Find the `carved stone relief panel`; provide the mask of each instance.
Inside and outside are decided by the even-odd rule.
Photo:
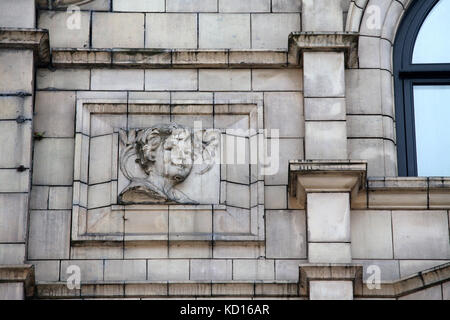
[[[260,241],[264,239],[264,181],[259,162],[253,159],[258,152],[258,139],[264,138],[261,101],[226,101],[212,105],[210,101],[185,101],[178,101],[173,106],[164,101],[141,101],[131,103],[126,100],[79,99],[77,103],[72,236],[73,241],[114,240],[203,240]]]

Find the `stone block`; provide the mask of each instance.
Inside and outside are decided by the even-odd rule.
[[[402,278],[414,275],[425,270],[439,266],[444,264],[450,262],[449,260],[401,260],[399,261],[400,267],[400,275]]]
[[[357,139],[353,138],[348,140],[348,147],[349,159],[356,160],[356,159],[360,160],[363,159],[368,161],[368,170],[367,175],[374,177],[381,177],[385,176],[385,167],[384,148],[384,144],[382,139]]]
[[[200,260],[194,259],[196,260],[191,260],[190,269],[190,280],[203,281],[221,281],[232,280],[232,271],[233,269],[232,264],[232,260],[206,260],[202,259]]]
[[[70,91],[50,92],[40,92],[42,91],[36,93],[34,128],[34,132],[42,133],[46,137],[74,137],[75,104],[76,94]]]
[[[214,258],[251,258],[255,259],[259,257],[264,255],[265,246],[257,243],[256,244],[243,242],[233,242],[225,241],[223,242],[214,242],[213,253]]]
[[[67,209],[72,209],[72,202],[73,196],[72,191],[72,187],[51,187],[49,191],[49,209],[60,209],[58,210]]]
[[[235,13],[240,12],[251,12],[249,13],[258,12],[270,12],[270,6],[271,8],[270,0],[249,0],[245,1],[235,0],[219,0],[219,12]]]
[[[282,49],[284,50],[288,48],[288,42],[289,34],[295,31],[300,31],[300,15],[292,13],[281,14],[252,14],[252,49]],[[245,1],[240,3],[246,3]]]
[[[284,281],[297,282],[299,278],[299,264],[303,264],[308,262],[304,260],[275,260],[275,280],[282,281]]]
[[[351,263],[351,247],[350,243],[309,243],[309,247],[308,251],[310,263]]]
[[[32,261],[33,266],[34,264],[35,270],[35,278],[36,282],[55,282],[59,281],[60,264],[60,260],[43,260],[41,261]]]
[[[69,259],[70,239],[71,211],[37,211],[30,211],[30,225],[28,249],[28,259],[32,260],[37,259]]]
[[[79,7],[83,10],[91,10],[106,11],[110,11],[111,9],[111,0],[94,0],[94,1],[84,4],[83,4]]]
[[[251,90],[251,70],[216,70],[214,69],[210,70],[204,69],[199,71],[199,90],[204,91],[242,91]]]
[[[17,119],[17,117],[21,116],[28,119],[32,118],[32,114],[33,96],[27,96],[23,97],[21,96],[0,96],[0,120],[13,120]]]
[[[348,159],[347,150],[347,129],[345,121],[307,121],[305,124],[305,157],[308,159],[322,160],[333,159]]]
[[[59,69],[55,70],[43,69],[41,68],[37,70],[37,78],[36,85],[39,90],[53,89],[76,90],[89,90],[90,84],[90,70],[66,69]]]
[[[106,260],[104,267],[104,281],[139,281],[146,280],[147,267],[146,266],[146,260]]]
[[[264,179],[266,185],[288,185],[288,164],[290,160],[295,160],[304,159],[303,148],[303,139],[279,139],[279,148],[278,153],[272,153],[270,146],[267,155],[273,159],[267,163],[270,163],[270,166],[274,168],[275,173],[270,172],[266,172]]]
[[[301,91],[303,88],[303,81],[302,74],[303,74],[301,69],[252,69],[252,86],[253,90],[258,91]]]
[[[317,242],[350,242],[350,197],[349,193],[307,193],[307,210],[308,232],[308,241]]]
[[[395,260],[353,260],[353,263],[363,265],[363,281],[366,282],[370,276],[376,275],[374,272],[378,267],[380,271],[381,282],[391,282],[396,281],[400,279],[399,266],[399,261]],[[352,242],[352,246],[354,245]]]
[[[443,296],[443,300],[450,300],[450,282],[446,281],[448,282],[443,283],[442,286]]]
[[[211,237],[210,235],[212,232],[212,211],[210,206],[209,209],[203,210],[186,210],[182,207],[170,208],[169,213],[169,231],[171,239],[176,240],[180,236],[203,237]]]
[[[175,91],[180,90],[178,91],[184,90],[188,91],[197,90],[197,70],[191,69],[170,69],[172,70],[164,69],[151,69],[149,70],[145,70],[145,90],[150,91],[150,90],[155,91],[167,91],[171,90]]]
[[[350,281],[311,281],[309,285],[310,285],[310,300],[353,300],[353,283]]]
[[[126,12],[165,12],[165,0],[154,0],[150,1],[146,0],[113,0],[112,3],[113,7],[113,11]]]
[[[15,121],[0,121],[0,145],[3,151],[0,155],[0,167],[7,168],[16,168],[22,165],[27,168],[30,168],[31,154],[31,143],[32,127],[31,120],[23,123],[18,123]]]
[[[162,236],[164,238],[161,240],[166,240],[168,233],[168,212],[167,208],[161,207],[163,208],[152,208],[152,211],[145,212],[137,211],[127,211],[125,215],[125,234],[154,234]]]
[[[91,86],[92,90],[144,90],[144,70],[118,70],[96,69],[91,70]]]
[[[61,261],[60,278],[61,281],[67,281],[67,278],[73,274],[73,270],[70,270],[69,267],[76,266],[80,268],[80,278],[81,282],[98,281],[103,281],[103,264],[104,264],[103,260],[64,260],[66,261]]]
[[[199,16],[199,48],[204,49],[249,49],[251,44],[250,27],[250,14],[219,14],[201,13]]]
[[[272,0],[272,12],[301,12],[301,0]]]
[[[265,208],[268,209],[287,209],[287,190],[286,186],[265,186],[264,191],[264,200]]]
[[[7,193],[3,194],[0,194],[0,242],[6,242],[10,243],[17,242],[24,242],[26,237],[26,225],[28,208],[27,194],[18,194]],[[0,180],[1,178],[1,170],[0,171]]]
[[[49,29],[50,45],[53,48],[88,48],[90,44],[90,12],[84,11],[46,11],[40,10],[38,18],[38,28]]]
[[[144,48],[144,26],[145,22],[143,13],[122,13],[100,12],[94,12],[92,19],[92,47],[97,48]]]
[[[212,258],[212,246],[211,242],[207,241],[203,242],[204,241],[197,241],[193,242],[189,241],[185,241],[181,242],[169,242],[169,258],[193,258],[191,259],[197,258],[201,259],[202,258],[208,259]]]
[[[277,92],[273,93],[264,93],[264,111],[265,129],[269,130],[269,136],[272,129],[279,130],[279,137],[286,138],[299,138],[304,137],[303,98],[301,93],[280,93]]]
[[[0,242],[0,265],[19,265],[24,263],[25,261],[25,244],[11,244],[13,243],[5,244],[1,244]]]
[[[28,170],[22,172],[18,172],[17,169],[0,169],[0,192],[28,192],[29,188],[29,174]]]
[[[159,281],[157,280],[166,281],[185,281],[189,280],[189,274],[190,270],[189,264],[189,260],[173,260],[166,259],[162,260],[148,260],[147,264],[148,266],[148,280],[153,281]]]
[[[377,115],[363,116],[359,116],[349,115],[347,118],[348,137],[362,138],[379,137],[384,137],[383,128],[384,130],[383,121],[383,117]]]
[[[380,46],[381,42],[380,38],[376,37],[367,37],[361,36],[359,39],[359,46],[358,50],[359,56],[359,68],[381,68],[380,61]],[[391,53],[389,47],[389,54]]]
[[[241,208],[245,208],[249,209],[250,207],[250,188],[248,185],[244,185],[231,183],[227,183],[226,190],[227,195],[226,196],[226,203],[232,206]]]
[[[394,259],[450,259],[449,228],[447,215],[445,211],[394,211],[392,214],[393,232],[394,248]]]
[[[71,246],[71,259],[79,259],[83,260],[88,259],[122,259],[124,255],[123,243],[116,244],[97,245],[87,246]]]
[[[125,243],[124,252],[124,259],[151,259],[168,258],[168,245],[167,241],[152,241],[154,242],[140,243]]]
[[[0,1],[0,27],[17,28],[35,28],[35,0],[15,0],[11,1]]]
[[[404,296],[400,297],[399,300],[442,300],[442,290],[441,285],[440,285],[429,288]]]
[[[275,265],[274,260],[233,260],[233,280],[249,281],[260,280],[274,280],[275,276]]]
[[[307,254],[306,235],[306,220],[304,211],[294,210],[266,210],[266,257],[269,258],[285,259],[306,258]]]
[[[346,91],[347,105],[347,110],[348,114],[382,114],[381,82],[380,77],[380,70],[372,70],[368,69],[364,70],[354,69],[352,70],[346,70],[345,77],[347,92]]]
[[[303,57],[304,71],[304,97],[344,97],[346,93],[345,89],[345,76],[344,69],[345,65],[344,60],[344,53],[334,52],[304,52]]]
[[[48,209],[48,207],[49,187],[45,186],[32,186],[30,200],[30,209]]]
[[[66,138],[62,139],[52,138],[47,138],[40,141],[35,142],[33,177],[33,183],[41,185],[72,185],[73,181],[73,171],[74,139],[70,139]]]
[[[25,295],[23,283],[17,282],[19,283],[0,283],[0,300],[24,300],[24,295]]]
[[[320,120],[324,121],[337,120],[346,120],[346,100],[343,98],[304,98],[304,106],[305,120],[309,120],[316,121]]]
[[[391,212],[387,211],[351,211],[351,229],[352,257],[355,259],[393,259],[392,237]]]
[[[166,11],[169,12],[217,12],[218,0],[166,0]]]
[[[146,42],[145,46],[148,48],[167,48],[182,49],[197,48],[197,14],[168,13],[166,14],[159,13],[153,14],[150,13],[146,15]]]
[[[0,77],[0,87],[3,92],[19,92],[32,93],[33,89],[33,65],[34,59],[32,50],[6,50],[0,50],[0,74],[9,76],[4,76]]]
[[[341,0],[302,0],[302,31],[329,32],[334,32],[343,31],[344,24],[341,6]]]

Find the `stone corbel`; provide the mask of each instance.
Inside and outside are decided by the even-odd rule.
[[[353,285],[353,295],[358,296],[362,294],[363,288],[363,265],[358,265],[324,264],[307,264],[299,266],[299,290],[301,296],[310,296],[310,281],[351,281]]]
[[[289,162],[289,192],[290,196],[296,198],[298,203],[299,207],[304,209],[306,206],[306,194],[309,192],[349,192],[351,195],[351,199],[356,199],[359,192],[365,190],[366,186],[367,166],[367,162],[363,161],[324,161],[302,160],[298,160]]]
[[[9,28],[0,28],[0,48],[15,49],[29,49],[34,51],[36,61],[39,66],[46,65],[50,62],[50,54],[49,35],[48,30],[40,29]]]
[[[329,32],[325,33],[311,32],[294,32],[289,35],[288,56],[289,64],[302,66],[303,64],[301,53],[307,51],[321,51],[344,52],[346,64],[347,68],[358,68],[359,63],[358,60],[358,48],[359,34],[354,32]]]

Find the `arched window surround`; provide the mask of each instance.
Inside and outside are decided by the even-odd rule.
[[[422,24],[439,0],[416,0],[410,6],[399,27],[394,44],[394,54],[393,58],[394,68],[394,74],[397,138],[398,176],[418,176],[414,110],[413,85],[450,85],[450,64],[412,64],[415,43]]]

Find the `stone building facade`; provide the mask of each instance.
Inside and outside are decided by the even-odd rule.
[[[450,253],[449,236],[450,178],[404,177],[398,175],[393,49],[398,27],[415,0],[47,0],[0,0],[0,299],[51,298],[188,298],[374,299],[450,299]]]

